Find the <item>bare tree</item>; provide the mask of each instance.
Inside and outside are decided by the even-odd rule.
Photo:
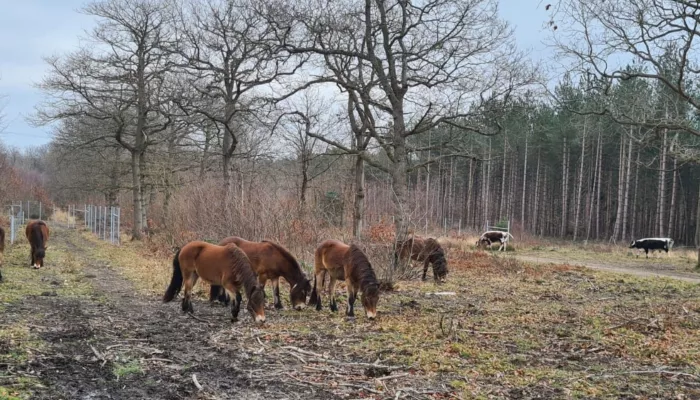
[[[442,124],[450,124],[466,131],[490,134],[498,132],[498,126],[488,126],[486,119],[479,118],[486,111],[493,111],[507,101],[512,91],[531,81],[532,75],[527,74],[527,69],[512,45],[512,29],[498,18],[496,0],[435,0],[418,2],[367,0],[363,3],[344,1],[330,4],[316,0],[308,0],[300,3],[268,2],[268,7],[287,49],[292,53],[313,54],[323,57],[342,56],[362,66],[373,79],[376,89],[368,94],[374,112],[376,128],[369,131],[389,160],[388,170],[392,181],[395,226],[397,240],[401,240],[406,233],[408,208],[407,177],[410,170],[409,154],[414,151],[427,151],[427,148],[411,149],[407,141],[412,136],[426,133]],[[453,155],[445,153],[425,163],[431,163]],[[350,81],[344,88],[355,89]],[[369,156],[364,156],[366,162],[373,162]]]
[[[178,17],[178,40],[172,51],[179,56],[181,68],[189,73],[193,88],[202,96],[211,99],[213,107],[202,107],[195,110],[224,128],[221,153],[224,185],[228,196],[231,181],[231,162],[239,142],[236,125],[245,118],[242,114],[250,115],[263,108],[263,96],[257,90],[269,86],[282,76],[293,75],[304,60],[292,57],[277,46],[275,33],[245,0],[208,0],[204,2],[192,0],[184,2],[177,7],[182,9]]]
[[[139,239],[144,228],[145,216],[143,184],[145,177],[147,148],[155,142],[155,136],[166,129],[171,121],[160,112],[163,102],[169,101],[162,91],[169,66],[168,54],[163,48],[169,36],[167,7],[161,2],[153,0],[109,0],[90,3],[82,10],[85,14],[98,17],[98,24],[88,36],[95,45],[62,58],[52,57],[47,59],[51,72],[38,86],[52,98],[39,109],[37,121],[44,123],[76,116],[88,116],[97,120],[111,121],[115,129],[108,134],[131,154],[132,187],[134,215],[132,233],[133,239]]]
[[[657,82],[667,92],[680,99],[696,113],[700,112],[700,99],[691,92],[700,76],[696,51],[699,42],[700,22],[697,17],[700,12],[700,3],[684,0],[563,0],[556,8],[556,26],[562,27],[553,33],[554,43],[562,55],[571,59],[571,68],[582,74],[595,77],[602,92],[607,94],[616,82],[636,79]],[[680,130],[699,136],[700,131],[691,120],[677,113],[640,113],[628,108],[621,108],[613,101],[600,101],[598,109],[588,112],[609,115],[618,123],[656,129]],[[638,68],[630,69],[621,63],[616,65],[611,60],[629,57],[634,57]],[[669,44],[673,47],[675,66],[668,70]]]

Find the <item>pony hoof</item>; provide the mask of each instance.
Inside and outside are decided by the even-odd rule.
[[[238,322],[238,318],[231,318],[231,323],[234,323]]]
[[[274,308],[280,310],[278,309],[283,309],[283,308],[282,304],[277,303],[279,304],[274,304]]]

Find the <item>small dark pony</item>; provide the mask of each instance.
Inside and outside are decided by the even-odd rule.
[[[412,259],[420,262],[424,262],[422,280],[426,280],[427,271],[430,263],[432,263],[434,281],[439,282],[445,282],[448,271],[447,264],[444,251],[438,242],[433,238],[423,238],[415,235],[402,242],[397,243],[395,254],[396,257],[402,260]]]
[[[5,239],[5,231],[1,226],[0,228],[0,282],[4,281],[3,280],[1,269],[4,263],[4,259]]]
[[[46,244],[49,239],[49,229],[46,223],[41,220],[34,220],[27,224],[25,232],[31,247],[31,267],[38,269],[44,265],[45,252],[48,248]]]
[[[258,281],[264,289],[267,280],[272,280],[273,289],[274,307],[278,309],[283,308],[279,292],[279,278],[283,277],[290,285],[290,300],[293,308],[300,310],[305,306],[308,294],[311,290],[311,284],[305,275],[300,265],[291,253],[284,247],[271,241],[254,242],[245,240],[239,237],[229,237],[220,241],[218,245],[222,246],[232,243],[245,252],[251,262],[252,267],[258,277]],[[217,299],[224,302],[228,299],[222,298],[221,286],[211,286],[210,301]]]
[[[335,286],[338,279],[346,281],[348,292],[348,307],[346,312],[347,316],[354,316],[354,305],[358,291],[362,291],[362,302],[367,318],[374,319],[378,313],[376,309],[379,296],[379,284],[367,256],[354,244],[349,246],[337,240],[326,240],[319,245],[315,252],[315,274],[313,288],[308,305],[315,305],[317,310],[321,310],[321,299],[320,294],[327,272],[330,276],[329,294],[330,298],[330,310],[338,311],[335,296]],[[317,282],[321,284],[317,291]]]
[[[247,308],[254,320],[260,323],[265,322],[264,303],[264,295],[262,289],[257,283],[255,274],[245,253],[235,245],[220,246],[200,241],[192,241],[177,251],[173,260],[173,276],[163,298],[163,302],[170,302],[179,292],[184,283],[184,294],[182,302],[182,311],[193,313],[193,309],[191,301],[191,292],[199,277],[213,285],[223,286],[233,297],[231,312],[233,322],[237,321],[242,298],[240,292],[241,285],[243,286],[248,300]]]

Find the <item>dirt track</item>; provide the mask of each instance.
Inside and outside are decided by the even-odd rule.
[[[5,365],[0,357],[0,390],[7,379],[27,378],[38,384],[30,384],[33,399],[318,399],[365,397],[373,393],[374,377],[388,376],[393,384],[406,386],[408,391],[415,391],[414,398],[425,398],[422,394],[442,393],[446,389],[441,384],[402,372],[400,367],[383,365],[378,359],[367,359],[348,354],[342,343],[350,339],[313,334],[285,333],[286,341],[278,341],[279,333],[255,325],[243,308],[240,322],[231,325],[229,309],[200,300],[194,300],[195,317],[180,313],[179,297],[171,303],[163,304],[160,297],[139,295],[131,283],[103,260],[92,258],[84,246],[88,245],[77,232],[53,227],[51,247],[74,257],[80,266],[73,276],[60,275],[50,264],[30,275],[56,288],[12,303],[6,303],[0,319],[0,331],[27,327],[37,346],[25,345],[29,360],[22,363],[23,354]],[[91,295],[67,296],[56,293],[67,279],[88,281]],[[0,338],[0,356],[17,353],[17,344]],[[281,312],[268,309],[267,313],[275,313],[274,318],[309,318],[304,312],[289,311],[291,317],[284,317]],[[343,321],[337,314],[329,317]]]
[[[233,342],[236,329],[252,329],[247,318],[232,329],[230,324],[223,324],[227,312],[220,307],[211,307],[200,302],[195,304],[198,320],[179,313],[179,303],[163,304],[156,298],[145,298],[136,294],[130,283],[100,261],[87,259],[70,235],[55,234],[53,245],[66,246],[87,265],[81,272],[90,281],[96,294],[90,298],[65,298],[47,293],[10,306],[4,313],[3,323],[17,322],[31,318],[30,330],[49,346],[37,350],[38,355],[31,361],[27,371],[20,371],[26,376],[39,378],[44,388],[36,391],[32,398],[43,399],[164,399],[209,398],[216,392],[216,398],[254,399],[259,398],[302,398],[300,388],[289,380],[266,376],[264,358],[237,346],[217,345],[213,339],[217,337]],[[333,394],[319,391],[315,393],[304,393],[303,398],[334,398]],[[193,374],[204,389],[199,391],[192,380]],[[51,274],[47,267],[41,274]]]
[[[686,273],[677,271],[663,270],[659,271],[647,269],[636,268],[632,266],[622,265],[615,265],[607,263],[579,261],[561,258],[519,255],[512,256],[524,262],[565,264],[581,266],[597,270],[628,274],[643,277],[665,277],[693,283],[700,283],[700,275],[691,273]]]

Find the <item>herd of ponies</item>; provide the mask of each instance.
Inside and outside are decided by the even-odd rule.
[[[347,317],[354,317],[354,305],[360,292],[362,305],[368,319],[376,319],[380,285],[372,266],[366,254],[355,244],[347,244],[337,240],[325,240],[315,249],[313,285],[306,276],[296,258],[283,246],[275,242],[267,240],[256,242],[233,236],[221,240],[218,245],[200,241],[191,241],[175,252],[172,277],[163,297],[164,302],[171,302],[184,287],[181,306],[183,312],[194,313],[191,298],[193,287],[200,278],[211,285],[209,300],[231,306],[232,321],[237,321],[242,299],[241,290],[245,293],[248,311],[256,323],[265,322],[265,286],[268,281],[272,282],[274,308],[282,309],[279,286],[279,278],[283,278],[290,284],[290,303],[295,310],[302,310],[307,304],[322,310],[321,294],[327,274],[329,278],[329,308],[334,312],[338,311],[335,290],[337,281],[345,281],[348,294],[346,313]],[[444,251],[436,239],[413,235],[396,245],[394,257],[403,260],[413,260],[424,263],[422,279],[426,280],[427,271],[431,263],[435,282],[444,282],[448,273],[447,262]],[[30,246],[31,267],[37,269],[43,267],[49,234],[48,224],[41,220],[33,220],[26,225],[25,233]],[[664,250],[668,253],[674,242],[669,238],[647,238],[634,241],[629,247],[645,251]],[[487,231],[482,234],[476,243],[478,247],[500,243],[499,251],[504,251],[511,233],[498,231]],[[5,244],[5,231],[0,226],[0,267]],[[4,279],[0,269],[0,283]]]
[[[295,257],[284,247],[276,242],[265,240],[259,242],[249,241],[236,236],[224,238],[217,245],[201,241],[192,241],[176,251],[173,261],[172,279],[163,297],[164,302],[171,302],[182,289],[183,293],[181,307],[183,312],[193,313],[191,297],[193,287],[200,278],[211,285],[209,298],[210,302],[231,303],[231,320],[237,322],[244,293],[247,300],[247,310],[256,323],[265,322],[265,286],[268,281],[272,282],[274,308],[282,309],[279,286],[280,277],[290,284],[290,303],[295,310],[302,310],[307,304],[321,311],[322,307],[321,294],[327,274],[329,278],[329,307],[333,312],[338,311],[335,292],[336,283],[343,280],[346,284],[348,297],[346,312],[347,317],[354,317],[354,306],[360,292],[362,305],[367,319],[376,319],[380,285],[370,261],[362,249],[355,244],[347,244],[337,240],[325,240],[315,250],[313,283],[307,278]],[[426,279],[427,270],[432,263],[435,282],[443,282],[446,278],[448,270],[444,251],[435,239],[412,236],[397,245],[395,256],[403,260],[409,259],[424,262],[423,279]]]

